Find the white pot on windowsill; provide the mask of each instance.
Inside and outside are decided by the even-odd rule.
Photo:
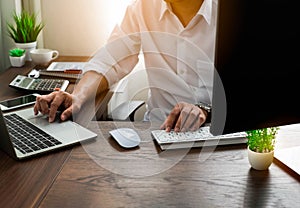
[[[21,67],[25,65],[25,60],[26,62],[25,57],[26,57],[25,54],[19,57],[17,57],[9,56],[10,62],[12,67]]]

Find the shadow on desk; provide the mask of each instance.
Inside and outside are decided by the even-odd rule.
[[[247,182],[247,183],[244,200],[244,207],[256,208],[257,207],[264,207],[268,204],[269,204],[270,197],[268,196],[272,195],[272,191],[277,191],[271,189],[270,180],[270,175],[269,170],[263,171],[258,171],[251,168],[250,169],[248,173]],[[276,204],[274,204],[274,207],[276,207]]]

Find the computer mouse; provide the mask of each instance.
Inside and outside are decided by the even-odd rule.
[[[118,128],[110,131],[109,132],[114,139],[115,139],[118,144],[124,148],[132,148],[137,147],[140,143],[141,140],[139,136],[135,130],[130,128]]]

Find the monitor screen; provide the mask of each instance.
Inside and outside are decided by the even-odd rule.
[[[298,9],[295,5],[296,1],[262,0],[257,1],[249,0],[218,0],[218,14],[216,40],[214,84],[212,103],[212,115],[211,132],[216,135],[220,134],[243,131],[273,126],[278,126],[300,122],[300,104],[299,100],[300,80],[300,39]]]

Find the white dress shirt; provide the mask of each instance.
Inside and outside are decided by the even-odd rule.
[[[123,20],[120,25],[116,25],[106,45],[100,49],[90,61],[86,65],[84,70],[94,70],[104,75],[111,86],[132,71],[138,60],[139,52],[143,53],[145,62],[145,69],[148,75],[149,91],[149,95],[147,103],[147,112],[145,118],[163,121],[169,113],[178,102],[186,102],[194,104],[200,102],[211,103],[213,79],[216,24],[217,6],[217,0],[205,0],[198,12],[185,28],[178,18],[172,11],[171,6],[163,0],[135,0],[127,9]]]

